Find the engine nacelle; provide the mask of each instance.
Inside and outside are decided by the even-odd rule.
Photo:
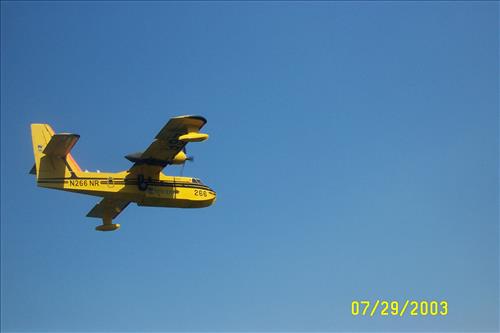
[[[182,149],[180,152],[176,154],[171,163],[174,164],[184,164],[186,160],[188,160],[189,159]]]

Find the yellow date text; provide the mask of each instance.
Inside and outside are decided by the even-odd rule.
[[[377,300],[373,301],[365,300],[351,301],[351,314],[354,316],[367,316],[371,317],[376,316],[397,316],[401,317],[405,316],[446,316],[448,313],[448,302],[444,300],[437,301],[435,300],[430,301],[424,300],[407,300],[403,301],[393,300],[390,301],[386,300]]]

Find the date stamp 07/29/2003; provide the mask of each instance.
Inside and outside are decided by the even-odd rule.
[[[371,301],[365,300],[355,301],[357,300],[351,302],[351,314],[354,316],[367,316],[371,317],[378,316],[396,316],[400,317],[407,316],[446,316],[448,313],[448,302],[444,300],[437,301],[435,300],[430,301],[424,300],[419,301],[413,300],[400,301],[394,300],[390,301],[384,300]]]

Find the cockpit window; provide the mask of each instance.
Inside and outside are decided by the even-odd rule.
[[[196,178],[193,178],[192,181],[193,183],[202,184],[201,180]]]

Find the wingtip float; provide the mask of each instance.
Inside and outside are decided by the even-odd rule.
[[[31,124],[31,130],[35,163],[29,174],[36,175],[37,185],[41,187],[79,193],[101,197],[101,201],[93,207],[87,216],[102,219],[103,223],[94,229],[100,231],[111,231],[120,229],[120,225],[112,222],[132,201],[141,206],[191,208],[199,208],[211,206],[216,200],[216,192],[196,178],[172,176],[165,175],[162,171],[169,164],[183,164],[192,158],[186,154],[185,145],[191,142],[200,142],[208,139],[208,135],[199,131],[206,123],[206,119],[200,116],[178,116],[170,119],[157,135],[154,141],[145,151],[127,155],[126,158],[135,164],[128,170],[115,173],[82,171],[70,153],[80,136],[76,134],[64,133],[56,134],[48,124]]]

